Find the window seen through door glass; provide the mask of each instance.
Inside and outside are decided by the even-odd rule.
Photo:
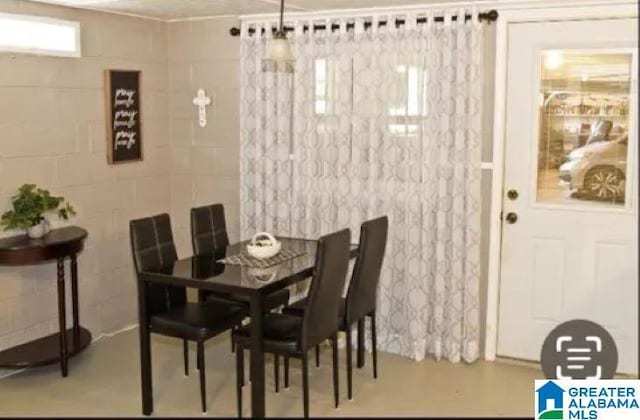
[[[537,167],[537,202],[547,204],[577,204],[593,206],[623,206],[625,202],[626,183],[628,168],[628,143],[635,140],[628,137],[630,81],[632,56],[627,53],[579,52],[571,51],[547,50],[541,54],[541,85],[539,115],[540,120]]]

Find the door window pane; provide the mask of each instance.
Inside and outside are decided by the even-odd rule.
[[[628,138],[628,118],[632,56],[628,53],[577,52],[552,50],[542,52],[541,62],[540,123],[538,147],[537,201],[546,204],[583,204],[601,206],[624,206],[627,172],[628,142],[634,140]]]

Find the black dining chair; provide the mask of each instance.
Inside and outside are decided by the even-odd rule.
[[[194,254],[198,256],[217,254],[224,250],[229,244],[224,206],[222,203],[191,208],[191,235]],[[241,305],[249,314],[250,304],[250,298],[244,295],[237,295],[218,292],[204,291],[200,290],[198,295],[201,302],[209,301],[214,302],[221,301],[230,304]],[[265,296],[263,303],[263,312],[268,312],[288,304],[290,296],[289,289],[282,289]],[[279,361],[276,356],[273,366],[277,367]],[[231,351],[234,352],[234,345],[231,339]]]
[[[284,356],[287,361],[291,357],[300,358],[302,362],[303,396],[304,418],[309,417],[308,350],[328,339],[332,340],[333,360],[334,401],[337,408],[339,403],[337,335],[339,326],[339,315],[341,303],[341,293],[345,284],[350,255],[350,232],[348,228],[322,237],[318,241],[311,286],[308,295],[307,306],[303,316],[274,313],[267,313],[263,319],[264,351],[276,355]],[[233,331],[232,338],[236,346],[236,379],[238,415],[242,417],[242,386],[244,382],[244,348],[251,348],[250,325],[245,325]],[[285,368],[288,379],[288,363]]]
[[[190,303],[187,299],[185,287],[169,286],[158,284],[143,284],[140,278],[140,272],[169,266],[178,259],[172,233],[170,218],[167,213],[154,216],[130,221],[130,237],[134,263],[138,279],[138,290],[141,313],[139,318],[148,320],[149,332],[182,339],[183,345],[185,375],[188,375],[188,341],[195,341],[197,345],[197,358],[200,377],[201,399],[203,412],[207,412],[206,399],[206,385],[204,355],[204,341],[230,329],[234,326],[240,324],[246,314],[242,307],[218,302],[214,304]]]
[[[352,348],[351,331],[354,325],[369,316],[371,324],[371,339],[373,366],[373,376],[377,379],[377,356],[376,325],[375,320],[376,312],[377,290],[386,247],[388,231],[388,217],[385,216],[364,222],[361,226],[360,239],[358,254],[347,290],[346,298],[341,300],[340,321],[340,331],[345,332],[346,336],[348,398],[352,400]],[[308,298],[304,298],[283,309],[283,313],[293,315],[303,316],[308,307]],[[289,382],[285,375],[285,383]]]
[[[229,244],[229,241],[227,232],[224,208],[223,204],[214,204],[191,209],[191,233],[193,250],[195,255],[213,254],[218,250],[226,248]],[[202,301],[209,299],[217,301],[222,300],[226,300],[231,303],[242,304],[248,311],[249,305],[249,298],[243,295],[236,295],[201,291],[198,298]],[[281,289],[265,297],[265,301],[263,303],[265,311],[270,311],[281,306],[287,305],[289,300],[290,294],[288,289]]]
[[[191,210],[191,228],[193,249],[196,254],[209,254],[218,249],[226,248],[229,244],[224,207],[223,204],[214,204],[193,208]]]

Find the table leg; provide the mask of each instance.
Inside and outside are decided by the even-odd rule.
[[[71,255],[71,282],[72,304],[73,323],[73,327],[74,345],[76,349],[79,348],[80,342],[79,338],[80,332],[79,314],[78,291],[78,274],[77,259],[77,255]]]
[[[364,362],[365,350],[364,342],[365,336],[365,321],[364,317],[357,322],[357,367],[360,368],[364,367],[365,361]]]
[[[68,357],[66,337],[66,316],[65,293],[65,281],[64,262],[64,258],[59,258],[57,261],[57,283],[58,301],[59,323],[59,344],[61,372],[63,377],[68,376]]]
[[[251,384],[252,418],[265,418],[265,379],[264,356],[263,327],[262,296],[258,294],[251,295],[250,308],[251,326],[250,330],[251,338],[251,352],[250,356]]]
[[[138,280],[139,314],[139,326],[140,348],[141,374],[142,411],[144,415],[150,415],[153,411],[153,398],[151,362],[151,351],[150,334],[146,310],[147,283],[143,281]]]

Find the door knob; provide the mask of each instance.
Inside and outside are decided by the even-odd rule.
[[[511,200],[515,200],[517,199],[519,195],[517,191],[518,190],[513,189],[509,189],[507,193],[507,197]]]
[[[517,223],[515,222],[519,219],[518,218],[517,214],[513,212],[509,212],[508,214],[507,212],[506,219],[507,223],[512,224]]]

